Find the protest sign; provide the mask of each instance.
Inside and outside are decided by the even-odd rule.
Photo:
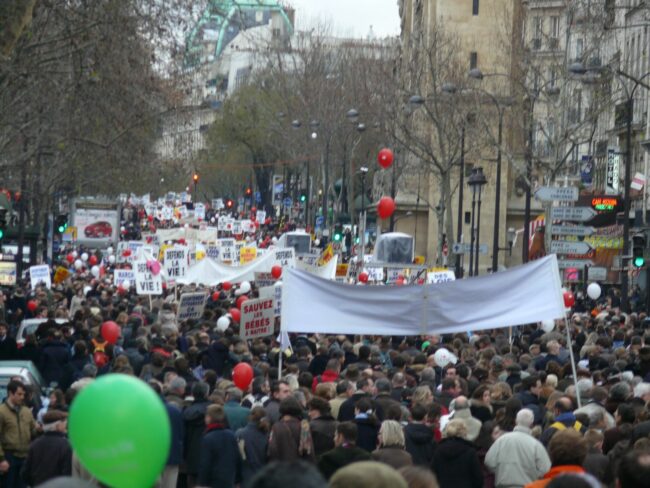
[[[278,281],[272,286],[263,287],[258,289],[260,298],[273,298],[274,302],[274,316],[279,317],[281,313],[282,291],[282,282]]]
[[[277,280],[272,276],[272,273],[268,272],[254,272],[254,280],[258,288],[267,287],[273,286]]]
[[[272,250],[275,252],[275,263],[283,267],[294,268],[295,266],[295,249],[291,247],[292,248],[277,248]]]
[[[59,284],[61,283],[70,276],[70,271],[66,268],[62,266],[58,266],[54,274],[53,280],[54,284]]]
[[[8,262],[0,262],[0,285],[8,286],[12,286],[16,284],[17,268],[15,262]]]
[[[183,293],[180,298],[178,310],[177,319],[179,322],[184,320],[193,319],[201,319],[208,297],[208,294],[203,292],[196,292],[194,293]]]
[[[261,298],[243,302],[241,310],[241,321],[240,334],[244,340],[272,335],[274,331],[274,298]]]
[[[162,278],[161,274],[154,275],[147,266],[147,262],[143,260],[134,262],[134,266],[136,286],[136,293],[139,295],[158,295],[162,294]]]
[[[386,283],[391,284],[396,283],[399,277],[401,276],[405,278],[409,276],[409,270],[405,269],[387,269],[386,274]]]
[[[36,266],[31,266],[29,270],[30,274],[31,288],[34,289],[40,284],[45,285],[49,290],[51,287],[51,283],[50,270],[48,265],[38,265]]]
[[[256,221],[263,225],[266,219],[266,211],[262,210],[257,210],[256,215]]]
[[[185,277],[188,266],[188,248],[184,247],[183,248],[175,247],[166,249],[164,255],[164,267],[167,274],[169,283],[174,283],[177,279]]]
[[[236,235],[243,234],[242,221],[238,220],[234,220],[232,225],[231,228],[231,232]]]
[[[241,223],[241,227],[243,232],[248,233],[254,233],[256,229],[256,228],[252,220],[242,220]]]
[[[219,260],[220,256],[220,249],[218,246],[214,245],[207,245],[206,248],[205,252],[206,256],[210,258],[215,260]]]
[[[121,269],[115,269],[114,272],[114,283],[116,287],[122,286],[127,289],[131,287],[135,284],[135,274],[133,270]]]
[[[220,259],[222,262],[231,263],[235,258],[235,240],[231,238],[226,239],[219,239],[217,242],[220,252]]]
[[[427,275],[427,283],[431,284],[436,283],[442,283],[451,281],[455,281],[455,275],[453,271],[445,268],[433,268],[428,270]]]
[[[243,265],[252,261],[257,257],[257,247],[242,247],[240,250],[240,258],[239,262]]]
[[[196,203],[194,206],[194,217],[197,219],[205,220],[206,208],[204,204],[202,203]]]

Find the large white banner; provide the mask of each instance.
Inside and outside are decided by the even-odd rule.
[[[454,333],[504,327],[560,318],[564,316],[565,310],[556,256],[552,255],[506,271],[474,278],[429,285],[385,286],[357,286],[328,281],[301,271],[288,269],[283,271],[282,316],[282,329],[288,332],[381,335],[410,335]]]

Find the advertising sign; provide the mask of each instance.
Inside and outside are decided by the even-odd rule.
[[[620,185],[620,156],[618,148],[609,148],[607,153],[606,176],[606,180],[605,193],[609,195],[615,195],[619,193]]]
[[[32,290],[36,288],[39,284],[44,285],[49,289],[51,288],[51,283],[50,270],[48,265],[39,265],[35,266],[31,266],[29,270],[31,285]]]
[[[16,284],[16,275],[17,277],[16,262],[11,262],[4,261],[0,263],[0,285],[11,286]]]
[[[208,294],[203,292],[197,292],[195,293],[183,293],[180,298],[177,317],[177,321],[181,321],[191,319],[201,319],[208,298]]]
[[[117,241],[120,228],[120,223],[119,206],[117,202],[105,202],[82,200],[76,200],[73,205],[72,220],[71,225],[77,229],[77,242],[93,247],[107,247]]]
[[[274,330],[274,298],[262,298],[258,299],[245,301],[242,305],[241,314],[241,321],[240,334],[244,340],[272,335]]]

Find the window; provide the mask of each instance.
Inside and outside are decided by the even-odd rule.
[[[479,0],[473,0],[472,12],[473,16],[478,16],[479,14]]]
[[[533,35],[532,42],[532,46],[533,50],[539,50],[541,47],[541,43],[543,34],[542,31],[543,25],[543,21],[542,17],[538,16],[532,18],[532,31]]]
[[[477,67],[477,52],[471,52],[470,55],[470,70],[472,69],[476,69]]]
[[[582,58],[584,42],[582,38],[578,38],[577,40],[576,38],[576,60],[580,60]]]
[[[559,38],[559,30],[560,32],[559,25],[559,16],[551,16],[550,19],[550,23],[551,27],[550,36],[553,38]]]

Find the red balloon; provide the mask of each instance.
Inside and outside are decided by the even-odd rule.
[[[233,369],[232,378],[234,383],[240,390],[245,391],[249,386],[252,381],[253,377],[253,369],[249,364],[245,363],[238,363]]]
[[[115,344],[120,336],[120,328],[118,324],[112,321],[107,321],[102,324],[101,329],[101,334],[104,339],[110,344]]]
[[[228,291],[232,288],[232,284],[230,282],[226,281],[222,283],[222,289],[226,291]]]
[[[212,300],[214,301],[218,301],[220,297],[220,293],[218,291],[214,291],[212,295]]]
[[[396,285],[399,286],[401,286],[405,284],[405,279],[403,278],[398,278],[396,281]]]
[[[149,222],[153,222],[154,218],[154,216],[152,215],[148,215],[147,219],[148,219]]]
[[[274,279],[278,279],[281,277],[282,273],[282,267],[279,265],[274,265],[272,268],[271,272],[272,276]]]
[[[27,307],[30,312],[34,312],[37,308],[38,306],[38,302],[35,300],[31,300],[27,302]]]
[[[231,316],[232,318],[235,323],[239,323],[241,318],[241,313],[239,309],[237,308],[230,308],[228,312]]]
[[[252,213],[256,213],[257,212],[257,208],[256,207],[252,207],[251,210]]]
[[[66,257],[66,261],[70,264],[72,264],[75,260],[75,256],[74,258],[73,254],[69,253]]]
[[[119,285],[117,289],[118,294],[121,296],[122,296],[126,295],[127,291],[122,285]]]
[[[95,255],[91,255],[88,260],[90,265],[93,266],[97,264],[98,262],[98,260],[96,256]]]
[[[237,308],[241,310],[243,303],[248,300],[248,297],[245,295],[243,295],[239,297],[236,302]]]
[[[272,218],[268,217],[264,220],[264,225],[269,225],[271,223],[271,219]]]
[[[386,148],[380,150],[378,154],[378,162],[381,167],[385,169],[391,166],[394,158],[393,153],[390,149]]]
[[[565,306],[568,308],[572,308],[575,303],[575,298],[574,294],[570,291],[566,291],[563,295]]]
[[[364,271],[360,273],[358,277],[358,281],[362,283],[367,283],[369,279],[369,274],[366,272]]]
[[[125,257],[127,257],[131,255],[132,253],[133,252],[129,249],[125,249],[122,254]]]
[[[395,210],[395,202],[391,197],[385,196],[380,199],[380,200],[377,206],[377,212],[380,218],[385,219],[389,218],[393,214]]]

